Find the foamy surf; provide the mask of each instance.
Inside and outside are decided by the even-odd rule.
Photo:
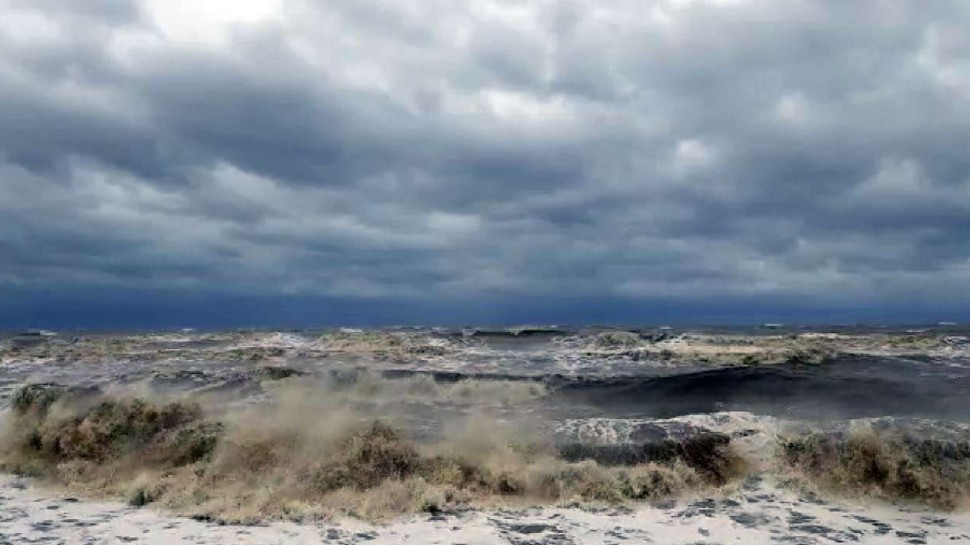
[[[134,508],[118,502],[80,501],[15,477],[0,477],[0,539],[7,543],[192,545],[335,544],[348,545],[445,544],[492,545],[549,545],[647,543],[683,545],[738,543],[752,544],[785,543],[808,544],[851,543],[882,544],[932,544],[970,542],[970,518],[967,514],[901,509],[881,504],[835,501],[801,495],[769,483],[752,480],[731,495],[715,499],[694,498],[657,506],[640,506],[630,509],[543,508],[472,511],[446,516],[412,515],[381,526],[351,519],[303,524],[275,522],[253,526],[234,526],[170,516],[156,510]]]

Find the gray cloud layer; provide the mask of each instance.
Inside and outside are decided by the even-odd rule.
[[[207,2],[0,0],[0,289],[146,288],[345,297],[488,297],[494,294],[631,298],[730,296],[875,301],[899,299],[970,300],[970,98],[970,6],[964,0],[776,1],[744,0],[407,1],[212,0]]]

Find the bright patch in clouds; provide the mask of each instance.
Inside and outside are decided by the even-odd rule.
[[[197,42],[213,44],[225,43],[228,38],[227,34],[234,24],[254,24],[276,17],[283,5],[282,0],[147,0],[146,7],[148,12],[161,31],[170,39],[182,42]]]

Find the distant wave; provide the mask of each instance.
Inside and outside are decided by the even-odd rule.
[[[557,389],[557,394],[574,401],[592,404],[619,413],[646,415],[658,417],[729,410],[745,410],[767,414],[812,419],[869,417],[889,414],[949,418],[970,416],[970,407],[966,402],[970,393],[970,377],[947,377],[927,378],[917,381],[907,377],[882,377],[838,373],[828,368],[809,368],[790,366],[773,366],[752,368],[728,368],[658,377],[631,377],[565,381]]]
[[[888,373],[888,362],[876,362],[887,369],[886,375],[847,372],[838,366],[842,362],[857,366],[858,361],[846,358],[823,367],[781,365],[754,367],[732,367],[695,371],[688,369],[656,376],[626,376],[622,377],[574,376],[561,374],[527,375],[508,373],[467,373],[447,371],[386,370],[384,374],[390,378],[426,374],[443,383],[470,380],[536,381],[544,383],[561,403],[596,406],[612,415],[662,417],[733,410],[757,412],[770,415],[812,419],[873,417],[887,414],[936,418],[970,418],[970,377],[961,375],[917,376],[915,372],[896,375]]]

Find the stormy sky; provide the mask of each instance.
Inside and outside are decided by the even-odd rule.
[[[0,326],[131,326],[501,322],[828,321],[898,321],[970,317],[970,3],[963,0],[562,0],[327,0],[0,0]]]

